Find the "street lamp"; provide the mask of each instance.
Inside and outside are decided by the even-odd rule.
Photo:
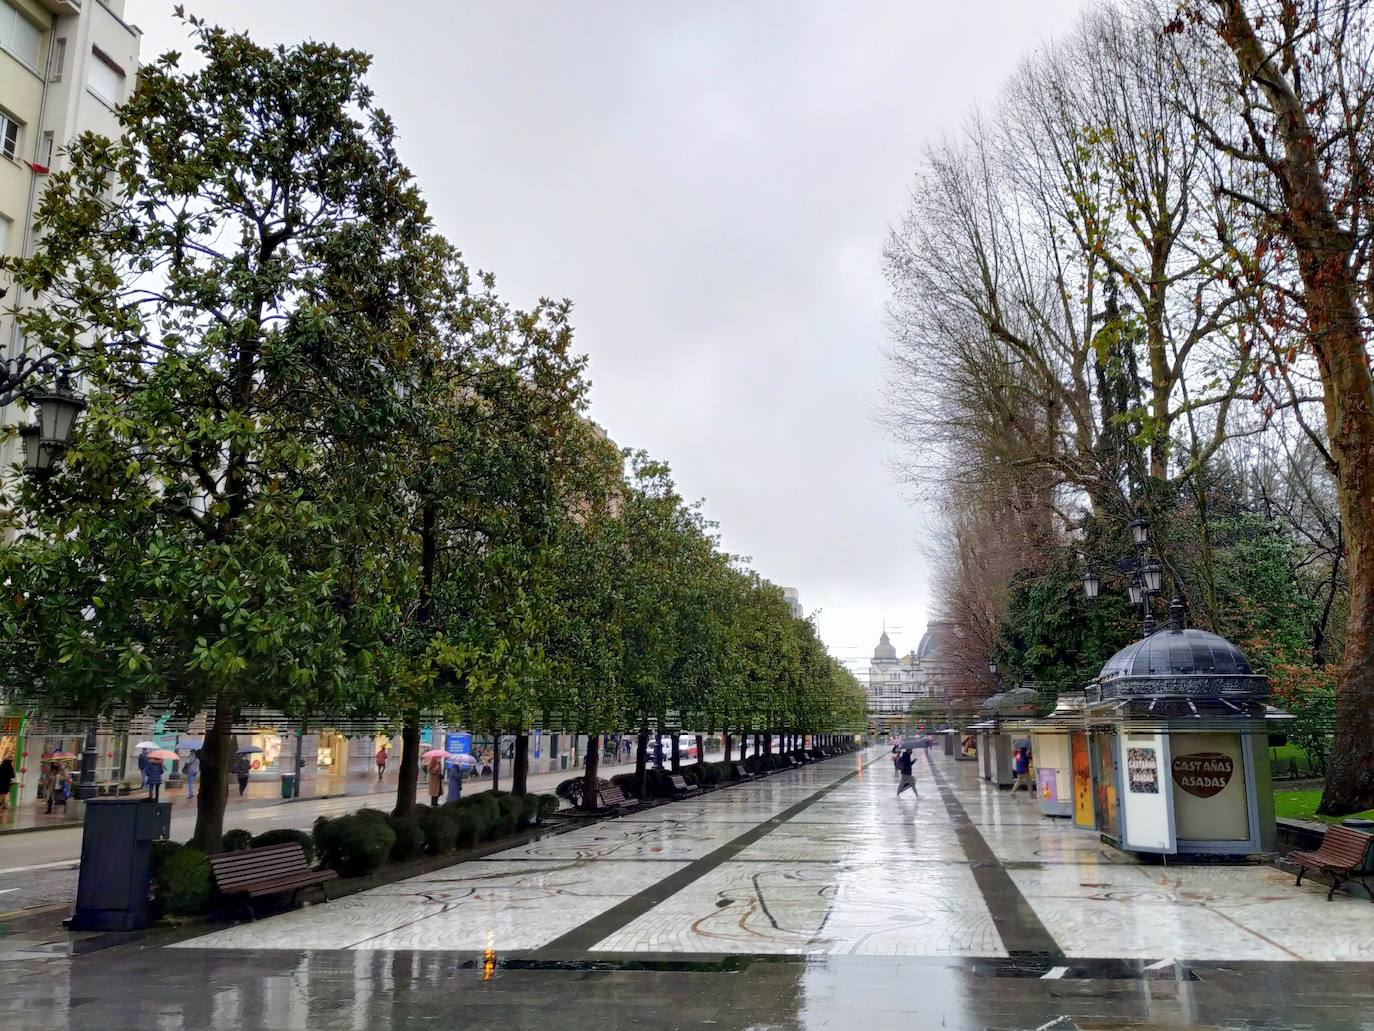
[[[1129,522],[1128,526],[1131,532],[1134,543],[1139,547],[1145,547],[1148,543],[1148,521],[1143,517],[1137,517]]]
[[[1141,607],[1143,632],[1146,637],[1154,632],[1155,624],[1151,606],[1151,598],[1162,591],[1163,571],[1159,563],[1148,561],[1149,531],[1148,519],[1138,515],[1127,523],[1136,550],[1135,567],[1131,574],[1127,587],[1131,605]],[[1084,592],[1087,598],[1092,599],[1098,596],[1101,582],[1089,568],[1083,575]]]
[[[27,398],[38,406],[38,422],[21,428],[20,433],[24,448],[26,472],[38,476],[50,474],[71,440],[77,418],[86,406],[86,400],[72,387],[70,370],[64,366],[59,370],[56,385],[50,390],[29,393]]]
[[[989,658],[987,662],[987,666],[989,673],[996,678],[998,671],[998,664],[994,658]]]
[[[1100,590],[1100,579],[1089,567],[1083,574],[1082,581],[1085,597],[1090,600],[1098,598]]]

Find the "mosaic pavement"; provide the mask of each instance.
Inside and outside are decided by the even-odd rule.
[[[522,953],[537,961],[638,955],[751,955],[997,958],[1036,955],[1055,961],[1355,961],[1374,961],[1374,929],[1367,901],[1345,898],[1327,904],[1322,885],[1294,887],[1292,877],[1262,865],[1144,866],[1063,820],[1050,819],[977,779],[973,765],[932,754],[918,769],[919,797],[897,797],[887,757],[877,751],[827,762],[551,837],[418,878],[181,942],[177,949],[410,950]]]

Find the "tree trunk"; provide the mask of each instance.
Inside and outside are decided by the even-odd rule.
[[[647,759],[649,736],[649,730],[645,727],[640,730],[637,739],[635,779],[636,798],[645,799],[647,792]]]
[[[228,779],[233,763],[232,708],[226,695],[220,694],[216,698],[213,718],[201,751],[201,784],[198,797],[196,826],[189,844],[203,852],[214,853],[221,851],[225,808],[228,798]]]
[[[662,735],[660,730],[656,729],[654,733],[654,766],[658,769],[662,769]]]
[[[761,737],[760,733],[756,731],[753,735],[753,740],[754,754],[756,757],[761,754]]]
[[[598,791],[598,777],[601,743],[600,735],[591,735],[588,740],[588,749],[582,796],[582,809],[589,812],[594,812],[599,808]]]
[[[697,749],[697,762],[699,766],[705,763],[704,740],[704,735],[699,733],[695,737]]]
[[[529,759],[529,738],[527,733],[521,733],[516,737],[512,785],[512,793],[523,797],[527,792],[527,786]]]
[[[1321,163],[1323,154],[1308,119],[1306,106],[1259,39],[1241,0],[1216,0],[1224,18],[1219,30],[1235,56],[1243,76],[1261,91],[1274,115],[1269,131],[1276,136],[1283,153],[1267,159],[1284,195],[1282,228],[1293,247],[1303,283],[1308,339],[1318,363],[1331,456],[1335,465],[1339,507],[1348,550],[1349,603],[1345,653],[1336,710],[1332,755],[1319,813],[1336,816],[1374,806],[1374,389],[1357,300],[1361,285],[1354,279],[1356,238],[1335,219]]]
[[[773,735],[770,733],[764,735],[763,738],[764,755],[771,758],[772,752]]]
[[[674,732],[672,736],[671,745],[671,771],[677,774],[680,770],[680,733]]]
[[[405,718],[402,728],[402,746],[399,766],[397,772],[397,792],[393,815],[403,816],[413,811],[415,807],[418,784],[420,757],[420,730],[418,713],[411,713]]]
[[[501,735],[499,731],[493,731],[493,738],[494,742],[493,751],[492,774],[492,791],[495,792],[499,791],[500,763],[501,757]]]
[[[732,739],[727,728],[722,734],[723,756],[724,760],[728,761],[731,756]]]

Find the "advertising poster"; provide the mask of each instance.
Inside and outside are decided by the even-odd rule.
[[[533,756],[535,758],[541,758],[541,731],[537,729],[532,731],[531,736],[531,741]]]
[[[1174,797],[1179,838],[1200,841],[1241,841],[1249,838],[1250,832],[1240,735],[1233,733],[1203,733],[1177,739],[1170,767],[1170,775],[1175,786]]]
[[[1057,785],[1057,769],[1041,767],[1037,769],[1039,796],[1041,800],[1054,802],[1059,800]]]
[[[446,735],[445,750],[453,754],[471,754],[471,734],[467,732],[459,732]]]
[[[1082,732],[1073,732],[1070,736],[1073,790],[1073,813],[1075,826],[1091,830],[1095,826],[1093,808],[1092,781],[1089,749],[1087,735]]]
[[[1161,767],[1168,763],[1168,744],[1161,733],[1145,734],[1132,732],[1127,734],[1122,742],[1125,764],[1125,792],[1121,799],[1124,809],[1124,843],[1128,848],[1169,853],[1176,850],[1174,830],[1170,819],[1168,794],[1161,784]]]
[[[1127,747],[1127,758],[1128,790],[1136,794],[1159,794],[1159,774],[1157,753],[1153,747]]]

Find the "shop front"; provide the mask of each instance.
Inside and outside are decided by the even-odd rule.
[[[1176,604],[1171,625],[1113,655],[1087,693],[1087,719],[1094,793],[1094,825],[1103,838],[1125,850],[1166,854],[1249,855],[1271,851],[1275,848],[1275,823],[1267,754],[1267,678],[1255,674],[1236,646],[1215,635],[1182,626],[1181,605]]]
[[[1074,814],[1075,792],[1072,734],[1082,732],[1084,696],[1080,693],[1066,692],[1059,695],[1054,711],[1042,720],[1032,722],[1030,729],[1038,804],[1041,814],[1068,818]]]

